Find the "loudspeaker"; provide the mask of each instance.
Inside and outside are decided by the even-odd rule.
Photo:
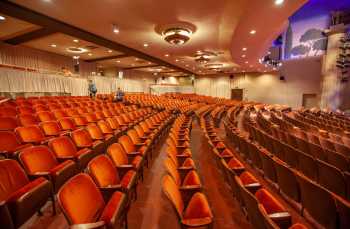
[[[235,77],[232,75],[230,75],[229,78],[232,79]]]
[[[165,78],[166,77],[162,76],[162,80],[165,80]]]
[[[284,76],[280,76],[279,80],[280,78],[280,81],[285,81],[285,77]]]

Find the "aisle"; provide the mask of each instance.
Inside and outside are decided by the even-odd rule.
[[[208,198],[209,203],[211,206],[214,216],[214,229],[225,229],[240,228],[249,229],[251,226],[241,211],[238,203],[231,194],[232,192],[230,188],[226,183],[223,175],[220,170],[218,170],[211,154],[209,146],[203,132],[200,128],[196,121],[194,123],[191,135],[191,148],[194,160],[198,168],[199,174],[202,180],[204,187],[204,191]]]
[[[164,139],[163,146],[155,153],[152,162],[149,166],[149,168],[145,170],[145,177],[143,182],[138,184],[138,199],[134,202],[133,202],[129,211],[128,218],[129,222],[128,227],[130,229],[180,229],[178,219],[175,211],[167,198],[162,192],[161,182],[162,178],[165,173],[165,170],[163,166],[163,162],[166,157],[166,144]]]

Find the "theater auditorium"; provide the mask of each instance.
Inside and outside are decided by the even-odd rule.
[[[187,228],[236,229],[350,229],[350,0],[62,0],[0,0],[0,229],[182,229]]]

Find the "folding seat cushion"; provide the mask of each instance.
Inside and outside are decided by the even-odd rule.
[[[39,125],[42,130],[46,136],[55,136],[64,135],[68,134],[68,131],[63,131],[58,123],[59,122],[53,121],[44,121],[46,122],[41,122]]]
[[[81,169],[85,168],[87,164],[94,156],[94,152],[87,148],[83,148],[78,151],[77,147],[76,146],[70,138],[66,136],[60,136],[62,137],[53,138],[53,139],[49,141],[49,146],[55,154],[57,158],[61,161],[67,160],[69,159],[73,160],[78,164]]]
[[[318,160],[316,160],[318,169],[318,182],[321,186],[338,195],[346,199],[347,191],[345,179],[342,172],[340,170],[333,166],[325,162]]]
[[[53,185],[53,190],[57,193],[60,187],[71,177],[76,173],[76,164],[71,160],[67,160],[61,163],[59,163],[55,157],[54,153],[46,146],[35,146],[24,149],[19,155],[19,158],[27,174],[31,177],[41,177],[41,176],[49,178]]]
[[[33,125],[31,126],[21,127],[17,127],[15,130],[16,133],[22,143],[27,143],[39,145],[37,144],[46,144],[47,142],[51,137],[46,137],[39,127],[40,126]]]
[[[343,229],[345,229],[350,228],[350,204],[348,200],[345,200],[337,196],[335,196],[336,204],[338,212],[339,222],[338,228]]]
[[[63,185],[58,194],[58,200],[62,210],[68,222],[72,227],[83,228],[92,228],[105,227],[109,229],[116,228],[122,228],[125,223],[126,225],[126,216],[127,212],[125,207],[127,202],[126,195],[118,191],[114,192],[110,199],[106,204],[99,190],[90,176],[86,174],[80,173],[69,180]]]
[[[185,160],[181,160],[174,155],[168,153],[168,156],[173,162],[179,170],[189,170],[196,169],[195,163],[194,163],[193,159],[189,157],[184,159]]]
[[[73,141],[78,148],[79,149],[87,148],[92,150],[94,153],[96,155],[104,153],[106,146],[101,140],[93,140],[90,134],[89,133],[86,129],[78,129],[71,132],[71,137]]]
[[[169,175],[173,178],[175,182],[180,188],[183,187],[194,188],[199,191],[201,187],[201,182],[199,177],[196,171],[192,170],[186,171],[186,173],[180,174],[177,169],[175,165],[172,161],[171,159],[168,159],[164,160],[164,166]]]
[[[0,224],[2,228],[18,228],[42,207],[43,207],[51,195],[52,191],[52,187],[50,182],[44,178],[38,178],[32,181],[30,181],[17,161],[8,159],[0,160],[0,200],[2,203],[0,207],[1,211],[0,218]]]
[[[60,119],[65,117],[69,117],[67,113],[66,113],[64,109],[58,109],[52,110],[51,108],[53,115],[54,115],[56,119]]]
[[[112,134],[104,134],[98,126],[94,123],[91,123],[86,126],[86,130],[88,131],[90,135],[93,140],[97,140],[102,141],[105,146],[104,153],[108,146],[112,144],[116,141],[116,137]]]
[[[288,165],[283,162],[279,160],[274,160],[274,165],[276,169],[277,177],[278,184],[280,189],[280,192],[285,199],[295,207],[300,210],[301,210],[301,202],[300,189],[299,184],[295,175],[295,171],[291,168],[288,168]]]
[[[1,155],[7,158],[15,158],[21,150],[27,147],[29,147],[32,145],[30,144],[21,144],[17,138],[14,132],[10,131],[0,131],[0,155]]]
[[[70,131],[78,129],[77,128],[77,126],[74,121],[73,118],[67,117],[63,118],[62,118],[58,120],[58,122],[60,126],[62,129],[62,130],[66,131]]]
[[[17,116],[18,119],[21,126],[28,126],[35,125],[39,124],[40,121],[39,120],[36,116],[29,114],[21,114]]]
[[[0,131],[6,130],[10,130],[12,131],[19,125],[18,121],[16,117],[0,117]]]
[[[239,175],[245,170],[245,166],[235,157],[233,157],[227,161],[227,167],[232,173],[233,171],[233,175]]]
[[[18,106],[17,109],[17,113],[22,114],[31,114],[35,113],[35,110],[30,106]]]
[[[127,196],[130,201],[132,197],[136,198],[137,173],[133,170],[128,171],[122,176],[119,175],[118,171],[113,163],[110,158],[105,155],[100,155],[91,160],[88,165],[88,172],[95,182],[100,189],[102,193],[106,198],[104,199],[109,199],[112,193],[118,190],[124,192]]]
[[[332,229],[336,228],[337,222],[337,212],[336,205],[335,201],[330,192],[315,183],[302,174],[298,173],[296,177],[300,186],[301,194],[301,200],[303,208],[303,215],[313,224],[319,228],[323,227]]]
[[[119,173],[121,177],[131,169],[136,170],[139,176],[139,177],[143,179],[143,170],[144,158],[140,155],[135,154],[133,155],[127,155],[127,154],[121,144],[117,143],[114,143],[107,148],[107,153],[108,155],[112,160],[114,164],[117,168]]]
[[[239,177],[238,177],[243,186],[247,189],[252,193],[254,193],[261,188],[261,184],[260,183],[254,175],[247,171],[240,173]]]
[[[168,175],[163,177],[162,183],[162,187],[163,191],[169,200],[170,200],[174,207],[180,220],[182,227],[205,227],[203,226],[211,227],[213,220],[213,216],[209,205],[205,195],[199,192],[194,193],[190,199],[188,203],[185,203],[179,190],[178,187],[172,178]]]

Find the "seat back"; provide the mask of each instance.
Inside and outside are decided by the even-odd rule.
[[[113,162],[116,166],[128,164],[128,158],[126,153],[123,148],[121,144],[117,143],[115,143],[111,145],[107,148],[107,153],[111,158]]]
[[[164,160],[164,166],[169,175],[172,177],[176,184],[176,185],[180,186],[181,184],[181,179],[180,175],[177,170],[176,166],[170,158],[169,157]]]
[[[58,163],[52,151],[46,146],[35,146],[24,149],[19,155],[19,158],[21,162],[28,174],[34,174],[38,172],[47,172],[54,168]]]
[[[70,157],[74,156],[77,152],[77,148],[76,146],[71,139],[67,136],[61,136],[63,137],[58,137],[53,139],[49,141],[49,146],[58,158]]]
[[[59,119],[58,121],[63,131],[64,130],[73,130],[77,129],[77,128],[76,124],[75,124],[73,119],[69,117],[64,117],[66,118]]]
[[[0,116],[5,117],[16,117],[17,113],[17,112],[16,108],[8,106],[3,106],[1,107],[0,108]]]
[[[104,120],[99,120],[97,124],[100,129],[103,132],[101,133],[108,134],[113,134],[113,130],[109,124]]]
[[[37,125],[39,122],[38,118],[36,116],[29,114],[20,114],[19,116],[18,114],[18,119],[21,125],[22,126],[26,126]]]
[[[79,148],[86,147],[91,147],[93,143],[93,141],[89,133],[86,129],[77,129],[71,133],[71,136],[73,140],[77,147],[81,147]]]
[[[63,211],[70,224],[76,224],[91,223],[96,222],[104,209],[105,205],[103,198],[100,192],[94,182],[90,176],[86,174],[80,173],[69,180],[62,186],[58,193],[58,200]]]
[[[123,147],[126,153],[128,153],[135,152],[136,150],[135,146],[130,137],[126,135],[121,136],[118,140],[118,144],[119,142]]]
[[[30,126],[24,127],[17,127],[15,130],[16,133],[19,137],[22,142],[27,143],[39,143],[45,139],[45,137],[43,133],[38,126],[34,125]]]
[[[13,152],[20,144],[14,132],[10,131],[0,131],[0,151]]]
[[[43,131],[46,136],[56,136],[60,134],[61,130],[60,126],[59,125],[56,121],[44,121],[46,122],[41,122],[39,125]]]
[[[17,161],[8,159],[4,159],[6,160],[0,160],[0,201],[6,201],[10,195],[21,188],[28,183],[29,183],[29,180],[24,171],[21,167]]]
[[[120,183],[120,179],[117,171],[114,164],[113,163],[106,155],[99,155],[90,161],[88,165],[88,169],[89,173],[99,187],[106,187],[111,185],[115,185]]]
[[[171,177],[170,175],[165,175],[162,180],[162,187],[163,191],[167,197],[172,203],[180,219],[181,218],[182,218],[183,211],[184,209],[184,205],[181,194],[175,182]]]
[[[18,128],[18,121],[16,117],[0,117],[0,131],[5,130],[14,130],[17,126]]]
[[[128,131],[127,134],[129,136],[133,143],[134,144],[140,143],[140,139],[135,129],[132,129]]]
[[[300,186],[301,194],[301,198],[302,206],[306,209],[308,213],[313,219],[326,228],[332,229],[336,228],[337,216],[337,212],[335,202],[331,194],[325,189],[315,183],[306,177],[298,173],[297,179]]]
[[[92,139],[97,140],[103,140],[104,138],[104,136],[100,128],[94,123],[91,123],[86,126],[86,129],[89,133]]]
[[[50,121],[55,121],[56,119],[52,112],[46,111],[40,111],[42,112],[37,112],[37,115],[39,119],[41,122]]]

